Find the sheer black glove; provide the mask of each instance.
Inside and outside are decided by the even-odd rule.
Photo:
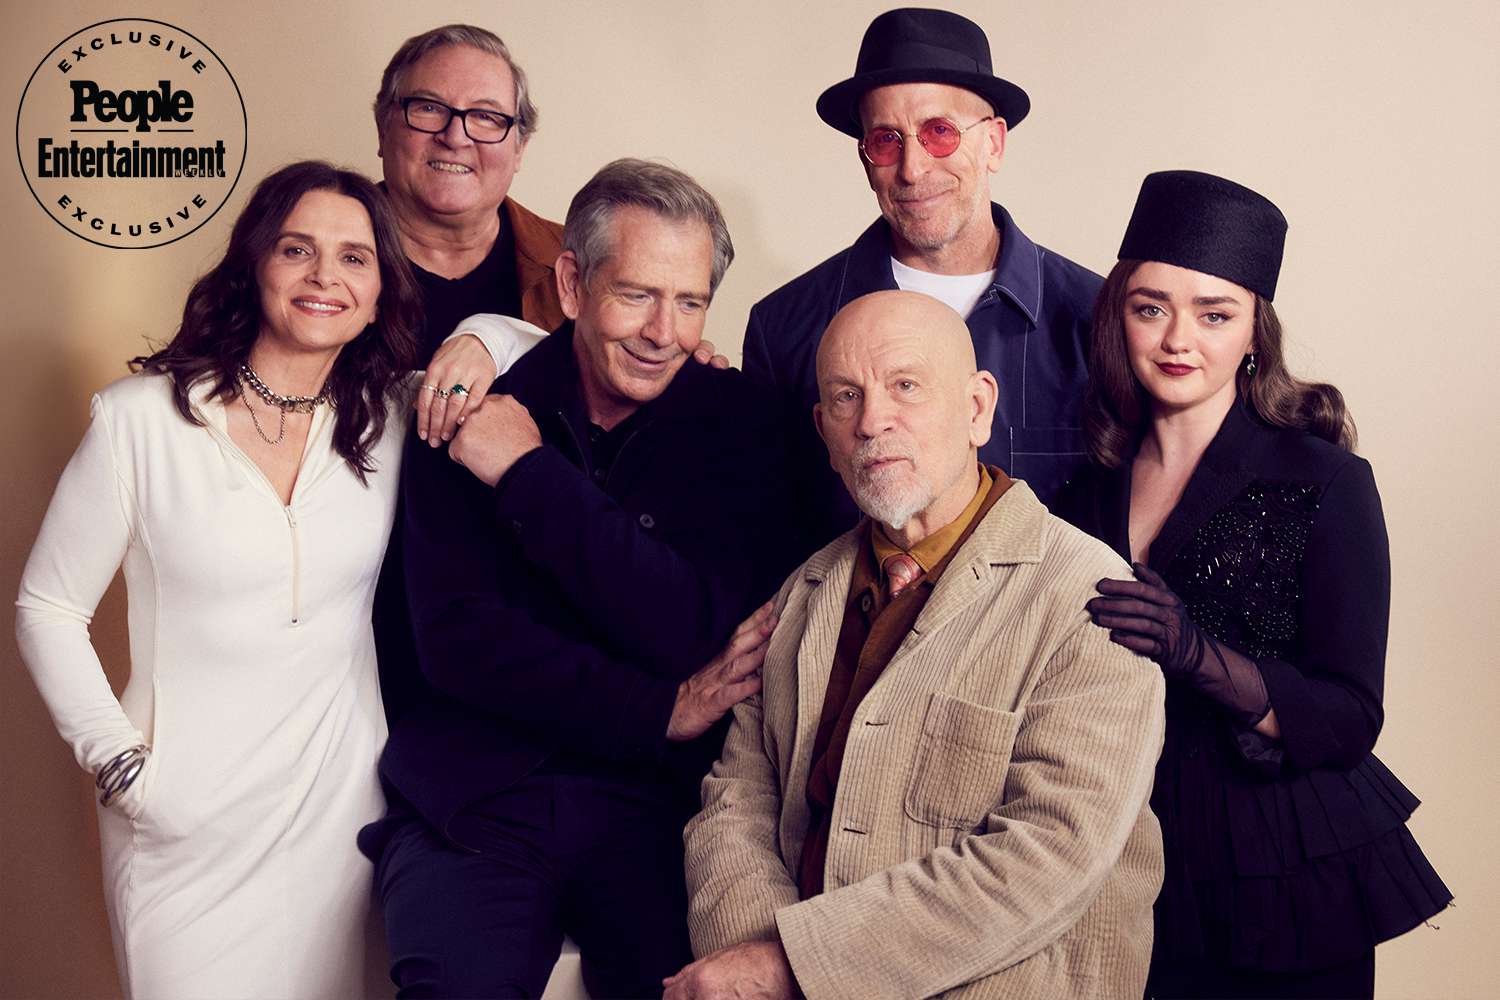
[[[1206,634],[1192,620],[1184,604],[1157,573],[1141,563],[1132,563],[1137,580],[1100,580],[1096,586],[1101,595],[1085,603],[1094,623],[1110,630],[1110,640],[1156,661],[1168,679],[1185,683],[1225,708],[1243,727],[1251,728],[1268,714],[1271,704],[1257,663]]]

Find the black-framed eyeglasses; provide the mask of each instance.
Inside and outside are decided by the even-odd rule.
[[[517,117],[498,111],[481,108],[459,109],[427,97],[406,97],[399,100],[407,126],[415,130],[431,134],[439,134],[447,129],[453,117],[460,117],[466,135],[475,143],[498,143],[504,141],[517,121]]]

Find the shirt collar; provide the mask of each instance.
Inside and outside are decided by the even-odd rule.
[[[1200,465],[1222,472],[1237,471],[1252,467],[1255,439],[1259,430],[1267,426],[1254,414],[1247,400],[1240,396],[1232,404],[1218,430],[1200,460]]]
[[[991,287],[1023,314],[1033,326],[1037,325],[1041,310],[1042,282],[1042,251],[1016,225],[1007,211],[999,204],[991,203],[992,219],[1000,233],[1001,248],[994,281]],[[897,289],[890,262],[892,248],[889,226],[881,217],[865,230],[851,248],[841,280],[839,307],[869,292]]]
[[[1017,226],[1004,208],[992,203],[992,217],[1001,234],[1001,248],[994,287],[1024,314],[1033,326],[1037,325],[1041,307],[1042,285],[1042,251]]]
[[[536,406],[568,413],[579,433],[586,434],[590,422],[582,396],[578,364],[574,349],[575,326],[572,320],[567,320],[518,361],[501,385],[492,391],[505,392],[524,385],[522,402],[530,408]],[[639,424],[661,420],[696,419],[707,409],[716,409],[722,385],[717,381],[718,372],[689,357],[658,398],[642,404],[627,420]]]
[[[966,507],[957,518],[920,541],[908,552],[925,573],[930,574],[949,552],[974,518],[992,488],[994,480],[982,462],[979,466],[980,477],[977,492]],[[904,550],[890,539],[883,525],[875,524],[869,532],[877,565],[883,566],[886,559]]]

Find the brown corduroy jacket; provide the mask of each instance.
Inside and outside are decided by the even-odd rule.
[[[512,199],[506,199],[504,206],[513,231],[516,251],[516,270],[522,305],[522,318],[550,333],[562,324],[565,318],[561,308],[554,272],[555,262],[561,251],[563,227],[528,210]]]
[[[1157,666],[1113,643],[1082,609],[1101,577],[1129,578],[1129,569],[1106,547],[1052,516],[1019,481],[996,503],[944,572],[916,623],[854,716],[833,809],[823,894],[799,902],[796,875],[809,818],[805,792],[811,752],[842,617],[858,536],[850,531],[810,558],[784,585],[777,600],[780,619],[764,665],[762,693],[737,706],[721,759],[703,783],[703,809],[685,831],[690,927],[695,954],[779,935],[801,988],[810,999],[951,996],[982,998],[1140,997],[1152,945],[1152,905],[1163,877],[1160,829],[1147,804],[1163,733],[1163,682]]]

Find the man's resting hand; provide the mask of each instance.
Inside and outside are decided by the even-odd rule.
[[[766,652],[767,643],[777,621],[769,600],[739,626],[723,651],[696,673],[680,684],[666,733],[668,740],[683,741],[693,739],[705,732],[738,702],[759,691],[761,682],[760,671]]]

